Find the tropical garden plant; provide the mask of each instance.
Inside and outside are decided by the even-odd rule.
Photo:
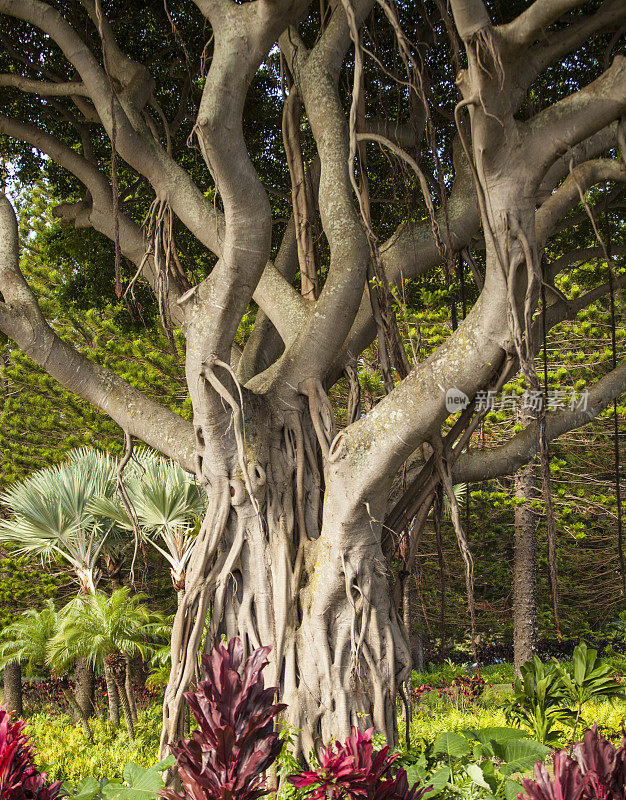
[[[136,654],[146,657],[151,649],[151,637],[159,635],[163,628],[163,620],[160,615],[151,612],[143,602],[144,595],[131,595],[128,587],[121,587],[110,596],[98,590],[88,595],[79,596],[68,604],[60,614],[58,630],[50,643],[47,661],[54,670],[65,670],[80,660],[87,660],[105,675],[110,708],[115,695],[119,698],[130,740],[134,737],[134,724],[136,716],[133,699],[129,695],[126,678],[128,658]]]
[[[20,719],[14,719],[4,706],[0,706],[0,797],[4,800],[54,800],[59,795],[60,787],[60,781],[47,785],[46,774],[38,771],[33,760],[33,754],[28,738],[23,731],[26,722]]]
[[[48,643],[54,634],[57,622],[57,614],[52,600],[48,599],[41,610],[31,609],[25,611],[11,624],[2,629],[0,647],[0,670],[10,663],[19,663],[27,676],[33,676],[36,672],[40,672],[47,670],[46,657]]]
[[[538,762],[534,769],[534,780],[523,778],[522,782],[524,790],[516,796],[521,800],[626,800],[626,735],[617,749],[607,740],[598,733],[597,724],[585,731],[582,741],[577,743],[573,750],[573,759],[564,749],[554,755],[553,776],[544,765]]]
[[[277,689],[272,687],[265,688],[262,673],[268,662],[269,647],[263,647],[254,651],[244,663],[244,648],[240,639],[232,638],[228,644],[216,643],[210,651],[201,657],[204,676],[196,691],[185,695],[198,726],[189,740],[181,742],[172,748],[182,783],[183,794],[167,790],[163,795],[169,800],[254,800],[268,794],[264,781],[264,773],[275,761],[281,749],[281,741],[275,729],[275,719],[286,706],[274,703]]]
[[[168,562],[173,585],[180,601],[184,593],[185,573],[192,551],[200,519],[204,510],[205,498],[194,478],[177,463],[159,456],[145,449],[140,449],[124,472],[124,484],[129,502],[139,528],[139,532]],[[94,513],[110,520],[120,529],[130,532],[135,532],[135,525],[129,514],[128,507],[118,495],[103,494],[95,497],[89,507]]]
[[[11,486],[0,498],[11,515],[9,519],[0,520],[0,543],[14,547],[18,553],[25,553],[48,562],[64,562],[73,574],[83,593],[94,592],[99,578],[97,562],[110,537],[114,537],[116,530],[113,521],[94,514],[89,507],[93,497],[111,495],[116,485],[115,462],[106,454],[90,448],[81,448],[60,464],[40,470],[22,481]]]
[[[306,795],[311,800],[340,800],[347,798],[370,800],[420,800],[429,791],[428,787],[416,784],[410,789],[406,771],[402,768],[398,769],[395,775],[391,771],[400,754],[390,754],[390,746],[383,747],[379,752],[375,750],[373,740],[373,727],[363,732],[353,725],[351,733],[343,745],[335,743],[327,747],[320,746],[319,766],[315,769],[303,772],[289,777],[289,781],[296,787],[309,789]]]
[[[508,720],[527,726],[540,743],[550,746],[559,746],[561,735],[556,726],[558,722],[570,722],[574,716],[568,705],[561,672],[557,662],[545,664],[535,655],[532,660],[521,666],[521,678],[516,679],[513,686],[513,693],[507,700],[506,716]]]
[[[588,647],[583,641],[574,650],[571,670],[566,668],[561,662],[555,660],[561,679],[565,697],[573,707],[575,711],[574,725],[572,735],[572,745],[575,740],[583,706],[596,697],[614,697],[622,691],[622,686],[615,678],[615,669],[598,658],[597,650]]]

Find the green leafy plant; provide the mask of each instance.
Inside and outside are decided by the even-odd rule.
[[[67,605],[59,615],[59,628],[49,645],[48,662],[55,670],[66,670],[78,660],[87,660],[104,673],[108,692],[118,692],[130,740],[134,737],[134,724],[132,704],[126,690],[127,658],[136,654],[146,657],[150,649],[150,635],[153,630],[159,630],[163,624],[162,618],[152,613],[143,603],[143,595],[130,596],[128,587],[122,587],[109,596],[97,590],[91,594],[78,597]]]
[[[441,734],[432,742],[425,742],[423,752],[406,767],[410,781],[418,780],[424,785],[433,787],[427,798],[432,798],[441,793],[468,796],[474,796],[476,792],[492,797],[514,798],[522,787],[512,776],[531,769],[536,761],[543,761],[550,752],[550,748],[536,741],[527,738],[526,732],[517,728],[495,726],[481,729],[468,729],[457,732],[449,731]]]
[[[615,671],[612,666],[598,659],[597,650],[589,648],[583,641],[574,650],[571,669],[566,668],[563,664],[555,659],[556,668],[560,675],[565,696],[574,706],[576,710],[572,738],[572,745],[575,740],[583,706],[593,699],[599,697],[614,697],[620,693],[622,688],[619,682],[615,680]]]
[[[25,671],[27,675],[31,676],[38,670],[45,669],[48,644],[54,634],[57,622],[57,616],[53,601],[49,599],[42,610],[30,609],[22,613],[13,623],[2,630],[2,642],[0,646],[0,670],[9,664],[19,663]]]
[[[567,699],[562,676],[558,663],[545,664],[536,656],[521,667],[521,679],[515,679],[512,696],[506,700],[506,720],[527,726],[541,744],[549,746],[559,746],[562,734],[555,728],[557,722],[570,722],[573,717],[571,709],[566,705]]]
[[[176,762],[174,756],[170,755],[165,759],[152,766],[147,768],[129,761],[124,768],[122,781],[102,779],[98,780],[92,777],[88,777],[81,780],[75,785],[66,782],[61,786],[64,793],[72,800],[154,800],[164,789],[162,772]]]

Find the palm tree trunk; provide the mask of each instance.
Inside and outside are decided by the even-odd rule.
[[[137,710],[134,696],[133,687],[132,660],[130,657],[126,656],[126,669],[125,686],[124,690],[128,699],[133,725],[137,723]]]
[[[72,693],[67,690],[63,690],[63,693],[70,707],[73,719],[80,723],[83,727],[89,741],[93,743],[93,737],[88,718]]]
[[[82,660],[77,662],[74,672],[75,685],[74,692],[74,696],[76,704],[80,711],[80,717],[73,719],[75,723],[83,719],[89,719],[94,713],[94,700],[95,678],[93,667],[89,661]],[[77,712],[73,714],[76,716]]]
[[[120,703],[122,710],[128,733],[129,739],[134,740],[134,725],[130,706],[127,694],[126,692],[125,681],[117,678],[117,675],[115,680],[119,695]]]
[[[110,653],[105,660],[105,665],[109,669],[111,676],[114,681],[118,691],[119,699],[130,740],[134,740],[134,726],[129,701],[126,691],[127,657],[121,653]]]
[[[109,718],[115,725],[119,725],[119,696],[117,687],[112,675],[109,665],[105,662],[104,669],[105,679],[107,690],[109,713]]]
[[[8,710],[13,712],[18,716],[23,716],[23,701],[22,690],[21,667],[19,663],[13,663],[5,665],[4,672],[4,704]]]

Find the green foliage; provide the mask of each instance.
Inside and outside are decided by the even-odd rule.
[[[47,600],[65,592],[69,580],[65,574],[53,575],[42,569],[40,564],[31,562],[27,557],[14,556],[0,559],[0,629],[3,629],[15,621],[23,611],[43,605]]]
[[[554,727],[557,722],[570,721],[573,717],[571,709],[565,705],[566,699],[561,673],[558,667],[558,662],[546,665],[535,655],[533,660],[521,666],[521,679],[515,679],[514,692],[508,703],[507,718],[527,726],[540,743],[550,746],[558,746],[560,739],[560,732]]]
[[[151,650],[155,635],[162,635],[165,623],[161,616],[152,612],[143,603],[144,595],[131,595],[128,587],[121,587],[110,596],[98,590],[89,595],[79,596],[68,604],[59,615],[59,626],[48,648],[48,663],[57,671],[66,671],[78,660],[88,660],[103,671],[106,657],[118,653],[129,656],[139,654],[145,658]]]
[[[0,646],[0,670],[9,664],[19,663],[27,675],[32,676],[37,669],[45,669],[47,649],[50,641],[54,634],[57,623],[57,616],[52,599],[47,601],[44,607],[40,612],[32,609],[26,611],[10,625],[4,628],[1,635],[3,640]]]
[[[148,768],[131,762],[127,763],[123,771],[123,781],[102,779],[98,781],[92,777],[84,778],[74,786],[66,782],[62,786],[63,790],[71,800],[153,800],[164,788],[162,772],[176,762],[172,755]]]
[[[52,718],[43,714],[33,715],[28,721],[27,731],[32,740],[37,765],[47,771],[51,779],[60,779],[74,783],[88,777],[111,780],[122,780],[125,766],[129,761],[145,767],[153,765],[158,760],[159,740],[162,710],[158,703],[138,713],[138,721],[135,727],[135,739],[129,742],[125,731],[102,719],[96,718],[90,721],[94,742],[90,743],[83,729],[72,724],[69,716],[61,715]]]

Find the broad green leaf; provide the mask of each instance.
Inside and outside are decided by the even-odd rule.
[[[110,783],[103,787],[102,793],[105,800],[153,800],[163,788],[163,781],[159,769],[160,763],[147,769],[133,763],[128,763],[124,770],[124,778],[131,786]]]
[[[450,757],[459,758],[468,755],[471,751],[470,746],[466,738],[459,734],[454,732],[444,732],[438,736],[434,744],[434,752],[444,754]]]
[[[490,786],[485,779],[483,771],[479,765],[474,763],[470,763],[465,768],[468,775],[474,783],[483,788],[492,791],[493,787]]]
[[[440,793],[444,789],[451,777],[451,773],[448,766],[442,766],[428,778],[422,782],[425,787],[432,787],[432,789],[426,793],[425,797],[430,799]]]
[[[523,786],[519,783],[515,781],[511,780],[507,780],[504,785],[504,789],[506,800],[516,800],[517,794],[524,791]]]
[[[500,774],[504,776],[509,776],[515,773],[523,773],[533,768],[536,761],[543,761],[546,756],[550,751],[550,748],[535,741],[526,739],[510,740],[506,745],[504,751],[505,762],[500,767]]]
[[[93,800],[100,791],[100,782],[92,777],[86,777],[77,784],[75,790],[69,783],[63,783],[62,787],[62,791],[68,795],[73,800]]]

